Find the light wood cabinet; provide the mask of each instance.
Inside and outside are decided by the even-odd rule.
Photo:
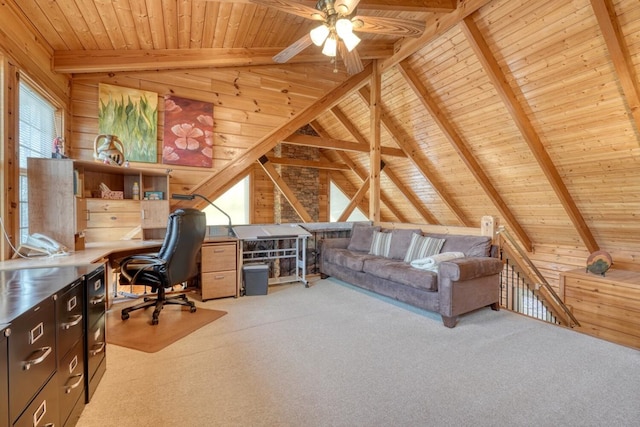
[[[168,198],[169,178],[168,173],[154,170],[118,167],[99,163],[66,159],[54,159],[28,158],[29,233],[43,233],[53,238],[69,248],[82,249],[76,242],[82,241],[87,243],[128,239],[162,238],[166,228],[170,207]],[[111,190],[122,194],[123,199],[112,199],[102,198],[99,186],[103,183]],[[162,193],[162,200],[143,200],[146,192],[150,191]],[[139,183],[139,200],[133,200],[133,183]]]
[[[234,239],[226,239],[219,241],[207,241],[202,245],[201,254],[201,273],[200,288],[202,300],[226,297],[238,297],[240,289],[239,282],[239,264],[240,260],[239,247],[239,242]]]
[[[571,308],[580,325],[576,330],[613,342],[640,349],[640,272],[615,269],[608,270],[604,276],[586,272],[584,268],[560,273],[560,295],[567,306]]]

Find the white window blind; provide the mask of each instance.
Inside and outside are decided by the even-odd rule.
[[[19,166],[20,170],[19,183],[19,213],[20,217],[19,226],[20,243],[24,242],[29,232],[28,227],[28,198],[27,157],[51,157],[54,138],[57,136],[55,126],[56,107],[26,83],[21,82],[19,86]]]

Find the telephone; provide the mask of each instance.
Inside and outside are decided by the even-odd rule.
[[[57,255],[67,254],[68,250],[65,246],[48,236],[39,233],[35,233],[28,236],[25,242],[20,246],[19,251],[22,254],[26,256],[41,255],[48,255],[52,256]]]

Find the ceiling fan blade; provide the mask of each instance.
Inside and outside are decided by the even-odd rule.
[[[360,2],[360,0],[336,0],[334,6],[336,10],[340,13],[344,15],[349,15],[353,13]]]
[[[273,59],[276,63],[284,63],[311,45],[312,45],[312,41],[310,35],[307,33],[302,37],[298,40],[274,56]]]
[[[283,12],[293,14],[308,19],[319,20],[321,21],[325,19],[324,13],[314,8],[309,7],[296,1],[284,0],[249,0],[253,3],[277,9]]]
[[[341,56],[345,65],[346,70],[349,75],[354,75],[359,73],[364,70],[364,67],[360,57],[356,49],[349,51],[346,47],[343,42],[338,42],[338,49]]]
[[[404,37],[415,37],[421,35],[425,29],[425,23],[419,21],[415,21],[393,18],[358,15],[352,19],[355,31],[380,34],[392,35]]]

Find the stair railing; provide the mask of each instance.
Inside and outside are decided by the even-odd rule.
[[[535,296],[535,301],[540,300],[546,309],[550,310],[552,322],[573,328],[580,325],[578,321],[530,259],[526,253],[504,227],[500,226],[497,233],[508,245],[502,244],[500,246],[502,251],[510,254],[510,259],[514,261],[510,266],[508,261],[505,264],[505,268],[518,269],[518,283],[514,288],[519,290],[520,296],[525,296],[528,291],[530,297]],[[542,318],[542,317],[530,314],[532,310],[538,310],[537,308],[527,307],[522,307],[523,304],[519,299],[516,303],[507,301],[507,304],[515,304],[520,306],[521,310],[514,310],[533,317]],[[509,278],[509,270],[505,273]],[[521,272],[524,277],[519,277]],[[543,317],[547,317],[546,312]],[[525,291],[522,286],[527,288]],[[507,308],[512,309],[508,305]]]

